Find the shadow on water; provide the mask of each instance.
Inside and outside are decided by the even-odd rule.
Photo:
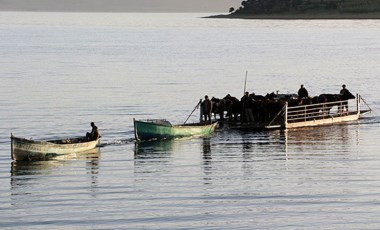
[[[13,196],[19,195],[23,195],[28,194],[29,188],[40,183],[44,183],[44,179],[45,179],[52,175],[62,172],[62,168],[68,168],[72,167],[79,162],[85,162],[85,169],[86,173],[89,177],[89,191],[95,191],[98,185],[99,162],[100,158],[100,148],[95,149],[79,153],[75,153],[67,155],[55,157],[54,159],[39,161],[15,161],[11,162],[11,174],[10,181],[12,193]]]

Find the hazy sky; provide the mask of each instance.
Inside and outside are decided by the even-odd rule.
[[[0,10],[15,11],[84,11],[127,12],[227,12],[230,7],[238,8],[241,4],[241,0],[0,0]]]

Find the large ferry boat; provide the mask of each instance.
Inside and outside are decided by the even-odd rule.
[[[306,103],[304,99],[300,104],[300,100],[295,98],[295,95],[282,95],[275,99],[256,101],[257,104],[254,109],[254,121],[244,121],[243,116],[240,114],[234,117],[233,115],[226,117],[221,116],[217,119],[221,125],[232,129],[251,130],[289,129],[312,126],[329,125],[338,123],[354,121],[359,119],[364,115],[370,113],[372,110],[362,97],[358,93],[354,99],[346,100],[340,100],[339,97],[332,100],[325,100],[321,102],[323,100],[314,100],[311,97]],[[367,107],[365,109],[361,108],[363,104]],[[293,102],[297,100],[297,104]]]

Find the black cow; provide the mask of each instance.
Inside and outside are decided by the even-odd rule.
[[[242,109],[242,105],[239,99],[228,94],[223,98],[225,107],[225,111],[227,111],[227,112],[226,116],[229,117],[229,120],[233,120],[237,121]]]
[[[214,114],[214,118],[216,119],[216,115],[219,115],[219,119],[222,120],[224,120],[225,102],[223,99],[219,99],[219,98],[212,97],[211,101],[212,103],[212,113]]]
[[[323,113],[327,115],[329,115],[331,110],[334,106],[338,106],[338,109],[341,105],[342,104],[338,101],[341,101],[341,97],[340,94],[322,94],[318,96],[318,98],[320,103],[326,103],[323,107]]]

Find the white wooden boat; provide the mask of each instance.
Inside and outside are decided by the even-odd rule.
[[[59,156],[90,150],[95,148],[99,143],[100,139],[94,140],[88,140],[84,137],[69,138],[54,140],[43,140],[39,141],[16,137],[11,134],[11,154],[12,160],[20,161],[39,160],[50,159],[48,158]]]

